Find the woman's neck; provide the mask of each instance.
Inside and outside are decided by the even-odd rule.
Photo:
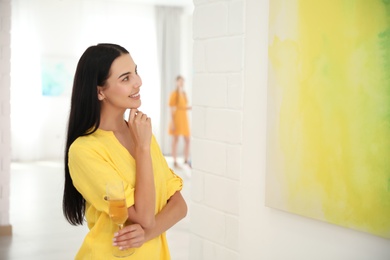
[[[124,112],[126,111],[115,111],[115,112],[102,109],[101,111],[100,118],[100,123],[99,128],[103,130],[110,131],[118,131],[124,128],[126,125],[124,121]]]

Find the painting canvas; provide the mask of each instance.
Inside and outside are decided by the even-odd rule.
[[[267,118],[267,156],[266,205],[275,208],[383,237],[390,238],[390,0],[271,0],[270,4],[268,57],[269,63]]]

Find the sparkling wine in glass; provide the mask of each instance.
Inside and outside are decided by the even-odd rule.
[[[109,215],[111,220],[118,226],[118,230],[122,229],[124,224],[128,217],[128,213],[127,209],[126,204],[124,189],[122,181],[113,181],[106,184],[107,200],[109,204]],[[121,250],[116,246],[114,246],[113,251],[113,255],[120,258],[129,256],[133,254],[135,249],[131,249]]]

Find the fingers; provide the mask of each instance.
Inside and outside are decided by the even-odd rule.
[[[147,116],[147,115],[140,111],[138,111],[137,115],[136,113],[136,118],[134,119],[141,121],[146,121],[151,119]]]
[[[131,109],[130,112],[128,120],[128,122],[133,123],[135,121],[146,121],[151,120],[150,117],[146,116],[148,115],[143,113],[144,112],[139,111],[136,109]]]
[[[137,248],[141,246],[142,246],[145,241],[145,236],[144,238],[145,233],[142,227],[138,224],[133,224],[128,226],[127,226],[115,234],[113,240],[113,245],[118,247],[122,250],[129,248]]]
[[[131,110],[130,113],[129,117],[129,121],[127,123],[131,136],[132,136],[135,147],[150,147],[150,143],[152,138],[152,127],[151,120],[147,115],[140,111],[136,110]]]
[[[136,115],[138,111],[137,109],[131,109],[129,115],[128,122],[133,122]]]

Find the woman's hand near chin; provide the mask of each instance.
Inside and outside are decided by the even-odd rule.
[[[152,127],[151,120],[147,115],[142,112],[137,110],[138,109],[131,109],[128,120],[127,124],[131,134],[137,150],[137,148],[144,148],[149,149],[150,147],[152,135]]]

